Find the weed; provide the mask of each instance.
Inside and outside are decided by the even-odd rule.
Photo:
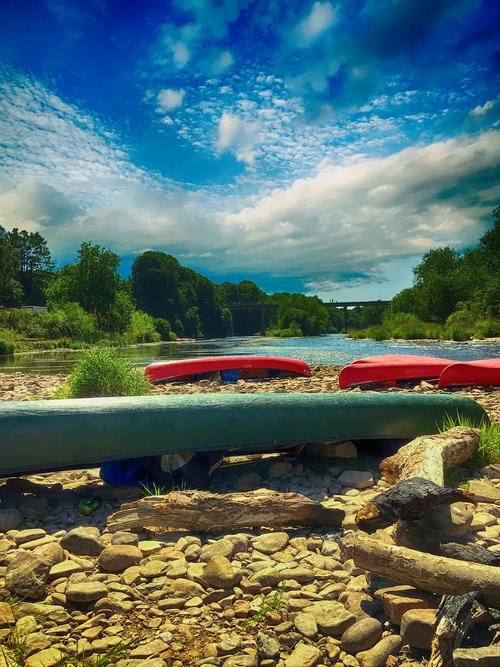
[[[262,603],[260,608],[249,618],[245,619],[245,625],[250,625],[257,624],[263,621],[269,612],[280,610],[284,604],[284,599],[283,599],[286,589],[286,584],[282,581],[278,586],[277,590],[270,598],[266,599],[262,596],[261,597]]]

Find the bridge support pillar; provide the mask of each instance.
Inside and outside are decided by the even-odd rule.
[[[344,333],[347,333],[347,319],[348,315],[347,306],[344,305],[343,308],[344,326]]]
[[[260,311],[260,315],[261,335],[264,336],[265,336],[266,331],[265,324],[265,312],[262,308]]]

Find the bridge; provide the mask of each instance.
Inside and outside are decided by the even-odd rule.
[[[260,311],[261,333],[265,334],[265,327],[264,312],[275,311],[279,308],[277,304],[257,302],[234,302],[228,304],[231,311],[245,310],[252,311]],[[343,308],[344,322],[344,333],[347,333],[347,309],[351,307],[375,306],[386,307],[390,304],[390,301],[384,300],[377,300],[373,301],[339,301],[321,302],[324,307],[331,308]]]

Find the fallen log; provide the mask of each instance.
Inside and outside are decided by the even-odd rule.
[[[474,452],[479,442],[480,436],[480,429],[462,427],[454,427],[446,432],[434,435],[418,437],[406,445],[400,448],[396,454],[383,460],[380,464],[380,468],[386,480],[390,483],[394,483],[415,477],[421,477],[433,482],[439,486],[443,486],[444,480],[444,470],[457,466],[466,461]]]
[[[388,527],[400,519],[415,520],[423,518],[439,506],[461,501],[469,501],[473,500],[473,495],[460,489],[442,487],[422,477],[415,477],[400,482],[390,489],[374,497],[372,501],[359,510],[355,518],[356,523],[361,530],[370,534],[381,528]]]
[[[218,494],[205,491],[175,491],[163,496],[151,496],[122,506],[120,510],[108,518],[108,528],[111,532],[148,527],[187,529],[198,531],[219,531],[258,527],[278,528],[288,526],[319,526],[340,528],[345,515],[342,510],[324,507],[319,503],[297,493],[280,493],[264,489],[239,493]]]
[[[500,566],[500,553],[491,551],[483,547],[472,544],[463,544],[452,542],[440,543],[440,551],[441,555],[451,558],[493,566]]]
[[[489,606],[500,609],[500,569],[492,566],[467,562],[430,554],[387,543],[369,537],[361,532],[349,534],[339,542],[345,558],[352,558],[357,566],[401,583],[409,584],[416,588],[443,595],[458,595],[478,591]]]
[[[464,595],[443,597],[436,613],[435,633],[431,646],[431,655],[427,667],[453,667],[453,649],[460,647],[471,626],[487,611],[481,603],[479,593],[475,591]]]

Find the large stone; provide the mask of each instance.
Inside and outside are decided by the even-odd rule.
[[[374,485],[374,482],[372,473],[368,471],[350,470],[345,470],[339,477],[336,482],[338,484],[356,489],[361,489],[368,488]]]
[[[437,508],[426,517],[426,522],[429,527],[439,531],[441,534],[457,536],[461,536],[468,532],[472,523],[474,512],[474,506],[472,503],[459,502]]]
[[[500,644],[493,645],[476,648],[459,648],[454,650],[453,655],[453,661],[454,667],[500,667]]]
[[[53,667],[59,663],[63,658],[64,656],[59,649],[50,647],[28,657],[25,662],[26,667]]]
[[[175,596],[186,597],[193,597],[199,595],[203,595],[205,591],[203,587],[197,582],[182,578],[179,578],[168,582],[168,585],[174,590]]]
[[[285,663],[286,667],[314,667],[319,664],[322,656],[320,650],[316,647],[312,645],[299,642],[295,647],[292,653],[286,659]]]
[[[315,619],[313,615],[306,612],[299,612],[294,619],[294,624],[296,629],[304,636],[309,639],[313,639],[317,636],[318,632],[318,627]]]
[[[436,612],[432,609],[410,609],[403,614],[401,621],[401,626],[400,631],[404,642],[415,648],[429,650],[434,634],[434,625]]]
[[[260,659],[273,659],[279,656],[281,648],[279,641],[275,633],[271,631],[263,631],[258,633],[256,641]]]
[[[5,588],[10,592],[18,597],[29,600],[41,600],[45,594],[45,586],[47,582],[50,567],[49,563],[35,554],[24,552],[19,552],[7,567],[5,575]]]
[[[133,649],[129,653],[130,658],[148,658],[158,656],[167,649],[168,649],[168,645],[164,641],[160,639],[155,639]]]
[[[258,662],[256,654],[241,654],[237,655],[231,656],[224,661],[224,667],[258,667]]]
[[[380,640],[382,633],[382,625],[379,620],[372,618],[366,618],[358,621],[352,625],[343,633],[341,641],[342,649],[349,653],[354,655],[362,651],[370,649]]]
[[[210,586],[214,588],[231,588],[241,580],[241,573],[234,570],[229,560],[225,557],[220,555],[215,555],[207,564],[203,573],[203,580]]]
[[[289,535],[285,532],[273,532],[271,533],[265,534],[258,536],[252,540],[252,545],[254,549],[265,554],[273,554],[282,550],[286,547],[289,541]]]
[[[314,618],[320,631],[326,635],[336,637],[341,636],[345,631],[349,627],[355,623],[356,617],[344,608],[341,603],[334,601],[321,601],[313,603],[304,609],[305,612],[311,614]]]
[[[393,624],[400,625],[402,617],[408,610],[419,609],[436,609],[439,603],[439,599],[430,593],[425,592],[414,588],[410,586],[398,585],[382,591],[378,591],[377,595],[382,597],[384,604],[384,611],[390,619]]]
[[[51,567],[57,564],[62,563],[65,559],[65,555],[63,550],[59,543],[54,542],[37,547],[34,551],[34,553],[48,562]]]
[[[0,533],[6,533],[11,530],[15,530],[23,523],[24,519],[23,515],[15,508],[7,508],[3,509],[0,509]]]
[[[101,541],[98,529],[91,527],[80,526],[70,531],[67,535],[62,537],[60,541],[60,546],[73,554],[85,556],[97,556],[104,550],[104,543]]]
[[[490,481],[482,480],[471,480],[468,485],[468,490],[474,494],[476,500],[480,502],[495,503],[496,501],[500,501],[500,489],[493,485]]]
[[[230,559],[234,553],[234,545],[229,539],[221,539],[203,547],[199,559],[200,561],[208,563],[214,556],[219,555]]]
[[[14,624],[15,622],[14,616],[11,608],[9,604],[5,602],[0,602],[0,628],[8,627]]]
[[[67,599],[73,602],[82,603],[93,602],[98,600],[107,596],[108,591],[106,586],[102,583],[97,581],[81,581],[83,582],[70,583],[66,588],[65,594]]]
[[[132,545],[110,545],[102,550],[99,557],[98,562],[100,569],[106,572],[118,573],[124,571],[128,568],[142,561],[143,555],[140,549]]]

